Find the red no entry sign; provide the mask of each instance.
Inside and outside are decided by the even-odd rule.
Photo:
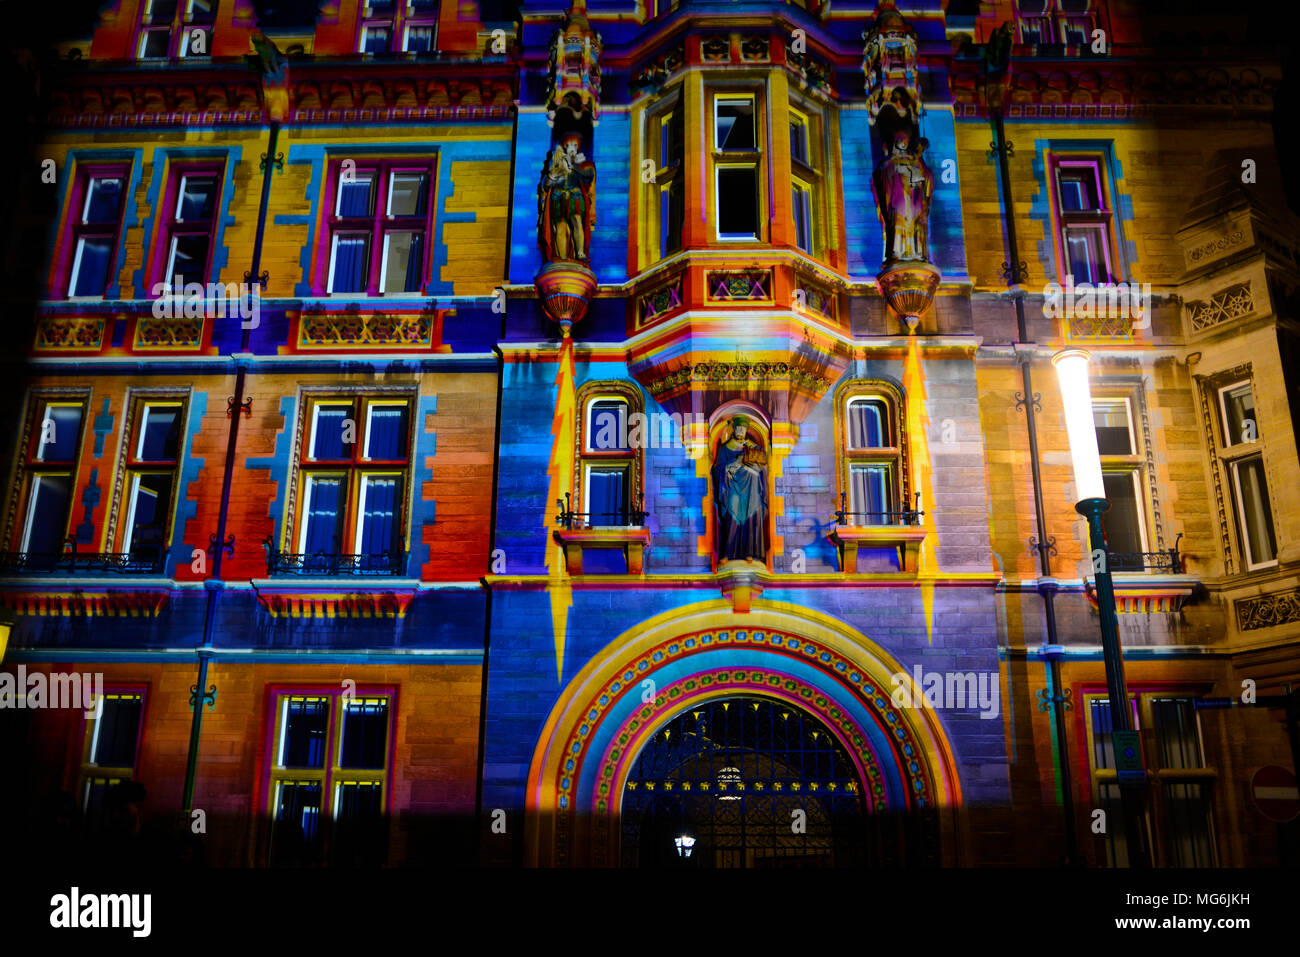
[[[1255,804],[1261,813],[1273,821],[1280,823],[1288,822],[1300,814],[1300,794],[1294,774],[1281,766],[1266,766],[1261,768],[1254,774],[1251,784],[1251,793]]]

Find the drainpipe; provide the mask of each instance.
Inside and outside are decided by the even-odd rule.
[[[224,587],[221,577],[223,559],[228,547],[233,553],[233,541],[227,543],[226,531],[241,414],[251,411],[251,399],[245,399],[247,360],[251,339],[251,327],[241,321],[242,329],[239,355],[235,357],[236,375],[234,396],[229,400],[228,413],[230,418],[216,533],[211,543],[212,563],[210,577],[205,581],[206,603],[202,643],[196,651],[199,661],[197,682],[191,691],[192,718],[183,797],[183,809],[187,816],[192,809],[204,704],[215,706],[216,686],[207,690],[209,661],[216,655],[212,642],[220,595]],[[245,277],[246,284],[261,283],[265,276],[259,270],[273,170],[282,164],[275,153],[280,127],[279,121],[270,120],[267,152],[262,159],[263,182],[251,266]]]
[[[1047,641],[1039,652],[1046,660],[1050,693],[1040,692],[1040,711],[1051,705],[1055,730],[1054,750],[1059,771],[1065,839],[1065,862],[1068,867],[1082,865],[1078,850],[1065,715],[1067,698],[1061,685],[1060,659],[1063,650],[1058,640],[1054,601],[1059,585],[1052,577],[1051,554],[1056,551],[1055,540],[1048,536],[1042,488],[1036,418],[1041,409],[1040,398],[1033,390],[1031,368],[1032,349],[1016,348],[1021,371],[1023,392],[1017,395],[1017,409],[1024,407],[1028,435],[1037,533],[1033,545],[1038,554],[1040,575],[1037,589],[1043,600]],[[1017,322],[1017,345],[1031,346],[1027,330],[1021,282],[1028,268],[1019,258],[1010,184],[1008,157],[1013,147],[1006,139],[1001,105],[989,105],[995,140],[991,147],[998,157],[1001,207],[1008,259],[1003,265],[1004,277],[1014,299]]]

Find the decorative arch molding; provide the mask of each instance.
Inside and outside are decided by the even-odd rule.
[[[532,759],[526,793],[526,861],[532,865],[613,866],[619,861],[621,799],[627,777],[643,743],[679,712],[713,698],[745,694],[784,700],[811,712],[832,731],[853,760],[865,787],[864,806],[873,811],[942,811],[960,805],[960,788],[948,739],[932,710],[895,708],[891,700],[893,675],[907,672],[898,661],[869,639],[831,616],[789,604],[758,600],[740,623],[726,600],[714,600],[667,612],[630,629],[595,655],[569,683],[546,721]]]

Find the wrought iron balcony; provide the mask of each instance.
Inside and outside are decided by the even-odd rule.
[[[638,527],[644,525],[647,513],[642,507],[640,497],[633,501],[633,507],[616,512],[578,513],[571,509],[570,494],[566,492],[563,500],[556,500],[559,511],[556,521],[567,530],[602,527]]]
[[[841,492],[841,508],[834,513],[836,524],[842,526],[918,526],[925,511],[914,508],[899,511],[853,512],[847,510],[847,493]],[[916,495],[915,504],[919,504],[919,491]]]
[[[129,552],[79,552],[74,536],[69,536],[65,543],[68,549],[62,552],[0,552],[0,575],[50,575],[83,573],[87,574],[106,573],[125,575],[157,575],[162,573],[166,560],[166,552],[160,547],[139,548]]]
[[[405,571],[407,552],[399,549],[388,552],[361,554],[319,552],[313,553],[284,553],[276,548],[272,539],[268,537],[263,543],[267,550],[267,577],[280,576],[359,577],[376,576],[401,576]]]
[[[1111,572],[1159,572],[1169,574],[1185,574],[1185,557],[1180,554],[1178,545],[1183,533],[1179,533],[1172,548],[1163,551],[1130,553],[1126,552],[1108,552]]]

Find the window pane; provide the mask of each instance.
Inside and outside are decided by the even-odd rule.
[[[1099,453],[1103,455],[1132,455],[1134,451],[1130,430],[1127,403],[1122,400],[1094,400],[1093,407],[1094,421]]]
[[[50,404],[45,407],[43,418],[39,424],[40,434],[35,456],[40,462],[69,462],[75,461],[83,411],[83,406],[57,405]]]
[[[61,555],[64,549],[71,491],[71,475],[41,475],[34,479],[23,551],[34,554]]]
[[[182,185],[178,202],[176,218],[184,222],[204,222],[212,220],[217,189],[216,176],[184,176],[182,180]]]
[[[1162,769],[1180,769],[1204,767],[1193,702],[1191,698],[1153,698],[1152,711],[1156,729],[1160,755],[1160,765]]]
[[[142,37],[140,57],[146,59],[166,58],[168,55],[171,36],[169,29],[156,29],[145,31]]]
[[[1258,426],[1254,407],[1252,386],[1248,383],[1243,383],[1223,391],[1222,396],[1224,419],[1224,445],[1230,446],[1253,440],[1258,437]]]
[[[626,467],[610,467],[608,468],[591,468],[588,474],[588,495],[587,510],[589,514],[588,523],[593,526],[608,525],[624,525],[629,523],[627,494],[628,490],[628,475]]]
[[[194,24],[208,24],[214,21],[217,4],[216,0],[189,0],[187,21]]]
[[[407,28],[405,49],[410,52],[429,52],[433,47],[433,27],[412,25]]]
[[[668,186],[660,190],[660,244],[661,258],[681,249],[681,229],[684,210],[682,180],[678,177]]]
[[[1064,43],[1077,46],[1087,46],[1091,37],[1090,22],[1087,18],[1065,18],[1061,20],[1062,38]]]
[[[755,138],[753,112],[753,103],[749,100],[720,100],[716,103],[716,148],[726,150],[751,150],[755,148]]]
[[[393,173],[391,182],[389,201],[389,215],[396,217],[423,216],[426,208],[425,195],[425,185],[427,177],[422,173]]]
[[[301,782],[279,782],[276,806],[276,826],[273,840],[276,858],[281,861],[293,860],[310,844],[316,840],[319,830],[321,795],[321,786],[318,782],[305,781]]]
[[[156,559],[160,557],[165,546],[166,525],[170,510],[173,485],[172,475],[139,475],[134,479],[127,541],[130,554],[134,557],[142,559]]]
[[[385,53],[390,51],[391,45],[391,29],[387,27],[366,27],[364,31],[362,53]]]
[[[1272,561],[1276,558],[1276,547],[1268,491],[1261,457],[1257,456],[1236,463],[1233,467],[1240,501],[1239,513],[1247,555],[1248,564],[1256,565]]]
[[[184,285],[191,283],[205,284],[206,280],[209,250],[209,237],[205,235],[176,236],[173,241],[172,269],[168,279],[169,285],[179,293]]]
[[[1134,478],[1136,472],[1129,470],[1121,472],[1103,472],[1104,489],[1111,506],[1102,516],[1103,526],[1109,551],[1112,571],[1141,571],[1143,567],[1142,555],[1143,547],[1140,514]]]
[[[1071,274],[1076,285],[1085,282],[1094,284],[1109,280],[1100,246],[1101,232],[1096,229],[1065,229],[1067,259]]]
[[[91,237],[79,237],[74,261],[72,281],[70,285],[70,294],[74,296],[102,296],[107,288],[113,249],[113,243],[110,237],[103,236]]]
[[[383,769],[386,765],[388,714],[388,699],[376,698],[359,699],[353,698],[344,703],[341,750],[339,767],[355,769]]]
[[[598,400],[590,403],[587,427],[587,448],[594,450],[628,450],[627,420],[628,416],[626,403],[616,400]]]
[[[335,811],[336,819],[341,822],[353,822],[369,820],[379,816],[382,808],[382,784],[370,782],[341,782],[337,788],[337,805]]]
[[[890,514],[892,507],[892,468],[887,465],[852,465],[850,469],[850,498],[851,524],[872,525],[893,524],[898,517]]]
[[[1112,735],[1113,727],[1110,705],[1108,699],[1091,699],[1090,704],[1093,738],[1093,769],[1115,769],[1114,751]],[[1137,715],[1137,702],[1135,698],[1130,698],[1131,711],[1130,728],[1135,730],[1139,727]]]
[[[402,481],[400,476],[365,476],[362,493],[361,522],[357,552],[364,556],[385,557],[397,548],[400,529],[400,521]],[[370,566],[388,567],[384,562],[378,562]]]
[[[327,699],[294,697],[285,701],[279,766],[285,768],[324,768],[326,737],[328,725],[329,703]]]
[[[423,273],[423,233],[410,231],[388,232],[385,236],[385,255],[382,291],[386,293],[419,292]]]
[[[876,399],[858,399],[850,402],[848,408],[849,446],[856,449],[889,447],[890,443],[887,427],[887,407],[883,401]]]
[[[373,216],[373,207],[372,203],[374,178],[372,173],[357,173],[354,179],[347,181],[340,181],[336,215],[346,218],[367,217]]]
[[[758,228],[756,171],[751,167],[726,167],[718,169],[717,177],[718,183],[718,228],[720,236],[731,237],[757,238]]]
[[[1108,824],[1106,831],[1107,862],[1110,867],[1129,867],[1121,792],[1118,784],[1108,784],[1100,785],[1101,807],[1105,813]]]
[[[88,224],[117,223],[121,206],[123,180],[117,177],[92,177],[89,184],[82,222]]]
[[[790,121],[790,146],[792,159],[808,164],[806,125],[800,120],[795,119]]]
[[[797,248],[805,252],[810,252],[810,235],[811,231],[810,216],[810,196],[808,190],[795,185],[792,189],[792,210],[796,234],[795,240]]]
[[[407,453],[407,406],[374,405],[370,407],[367,440],[364,454],[367,459],[381,461],[405,460]]]
[[[1058,172],[1062,210],[1069,212],[1078,211],[1096,211],[1102,209],[1097,192],[1097,174],[1093,167],[1061,167]]]
[[[90,763],[106,767],[133,767],[136,759],[139,727],[143,701],[141,695],[105,695],[102,700],[102,709],[95,725],[92,738]]]
[[[340,552],[340,525],[344,503],[343,494],[345,486],[343,477],[313,477],[308,478],[305,529],[302,548],[309,555],[334,555]]]
[[[336,236],[335,241],[332,266],[331,292],[365,292],[367,287],[366,275],[369,238],[364,236]]]
[[[351,458],[351,449],[345,441],[349,418],[353,407],[349,404],[342,405],[318,405],[315,409],[315,421],[312,441],[311,458],[318,461],[334,461]],[[355,435],[355,422],[351,430]]]
[[[177,406],[150,406],[145,407],[142,417],[141,433],[137,446],[136,458],[140,461],[176,461],[179,451],[181,408]]]
[[[178,0],[151,0],[148,9],[147,22],[152,24],[165,23],[170,23],[174,17],[178,4]]]

